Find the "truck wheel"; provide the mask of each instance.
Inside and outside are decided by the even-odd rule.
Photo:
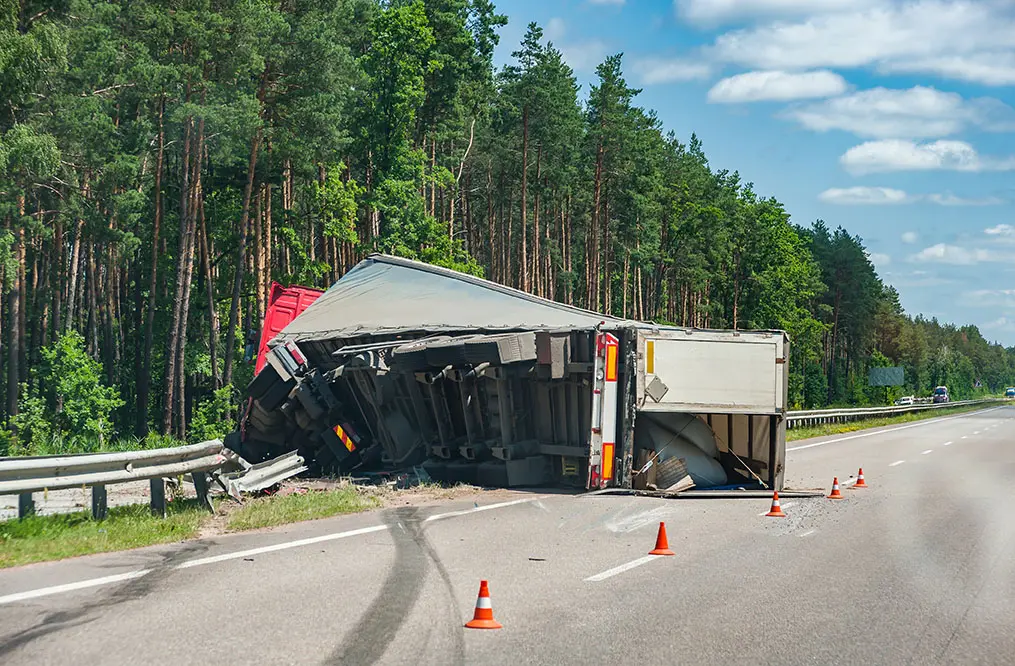
[[[290,380],[286,382],[279,381],[272,386],[258,402],[261,408],[269,412],[276,410],[285,401],[295,384],[295,380]]]
[[[246,388],[246,394],[255,400],[259,400],[273,387],[275,383],[281,380],[276,370],[268,363],[251,381]]]

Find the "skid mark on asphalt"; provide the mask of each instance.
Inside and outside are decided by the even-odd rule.
[[[435,629],[447,629],[443,640],[435,638],[442,645],[447,643],[450,654],[444,654],[440,663],[464,664],[464,640],[457,624],[461,614],[451,584],[450,577],[423,531],[426,521],[420,521],[418,506],[397,509],[386,517],[388,526],[399,525],[399,530],[391,530],[395,545],[395,560],[387,577],[372,603],[349,634],[349,639],[337,647],[324,664],[364,664],[377,662],[387,651],[417,604],[425,584],[428,563],[433,563],[443,583],[445,600],[444,608],[449,620],[445,623],[435,622]],[[427,651],[432,652],[435,647],[428,640]]]
[[[383,524],[369,527],[334,533],[213,556],[188,560],[172,566],[139,570],[113,576],[99,577],[62,585],[52,586],[1,596],[0,601],[1,605],[88,588],[102,586],[148,576],[156,572],[190,568],[295,548],[382,531],[389,530],[393,525]],[[465,510],[438,514],[427,518],[422,522],[427,523],[432,521],[541,500],[549,495],[529,498],[475,507]],[[195,546],[188,547],[172,556],[173,561],[180,555],[192,554],[196,550],[205,550],[210,543],[205,541],[194,541]]]

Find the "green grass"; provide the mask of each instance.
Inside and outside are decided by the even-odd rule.
[[[211,517],[195,500],[176,500],[167,504],[167,518],[153,517],[147,504],[111,508],[105,521],[93,521],[88,512],[43,516],[33,516],[20,521],[16,519],[0,522],[0,568],[90,554],[122,550],[189,539],[195,536],[203,523]]]
[[[322,491],[311,491],[301,494],[292,494],[259,498],[251,500],[229,515],[227,522],[227,529],[234,531],[257,529],[295,522],[318,519],[343,514],[359,512],[378,506],[380,502],[375,498],[362,496],[353,485],[337,489]]]
[[[889,417],[873,418],[865,420],[842,423],[832,423],[791,429],[787,430],[787,441],[792,441],[845,433],[872,428],[925,420],[946,415],[974,411],[983,409],[983,405],[973,405],[916,412]]]
[[[12,442],[0,442],[0,455],[15,456],[66,455],[76,454],[132,451],[183,446],[187,443],[169,436],[152,433],[143,438],[131,437],[102,440],[90,437],[80,436],[66,437],[57,435],[42,441],[27,442],[23,445],[12,445]]]
[[[194,500],[177,500],[168,503],[166,519],[153,517],[147,504],[110,508],[107,518],[102,521],[92,520],[88,512],[29,517],[23,520],[14,519],[0,523],[0,569],[32,563],[182,541],[197,537],[202,528],[216,518]],[[380,505],[380,499],[361,495],[354,486],[332,490],[263,497],[249,500],[233,511],[220,512],[229,531],[242,531],[363,511]],[[226,508],[232,505],[226,500]]]

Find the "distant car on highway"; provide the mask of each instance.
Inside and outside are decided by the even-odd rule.
[[[932,395],[933,399],[933,403],[945,403],[949,402],[949,397],[948,390],[946,386],[939,386],[934,389]]]
[[[1015,399],[1015,387],[1008,387],[1005,391],[1005,398],[1010,399]]]
[[[895,403],[896,406],[903,406],[914,405],[916,401],[914,396],[905,396],[896,400]]]

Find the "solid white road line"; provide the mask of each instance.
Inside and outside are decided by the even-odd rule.
[[[812,529],[808,531],[798,535],[799,537],[803,538],[813,534],[818,530]]]
[[[847,479],[847,480],[840,483],[840,487],[846,487],[854,485],[858,480],[858,478],[852,477],[854,478]]]
[[[897,466],[902,464],[906,461],[904,460],[899,460],[889,464],[889,467],[892,467]]]
[[[343,532],[324,535],[256,548],[186,561],[174,567],[176,569],[184,569],[257,555],[300,547],[365,534],[382,531],[389,529],[389,525],[379,525]]]
[[[785,509],[790,507],[795,506],[796,502],[790,502],[784,503],[784,504],[780,502],[780,504],[781,508]],[[768,511],[763,512],[757,515],[761,516],[766,516],[768,513],[771,509]]]
[[[377,525],[369,527],[318,536],[255,548],[185,561],[171,568],[179,570],[294,548],[387,530],[389,525]],[[0,596],[0,605],[120,582],[138,578],[150,573],[153,569],[143,569],[120,574],[97,578],[61,585],[46,587],[8,595]],[[425,522],[536,501],[550,496],[535,497],[487,505],[466,510],[439,514],[426,518]]]
[[[548,494],[544,496],[539,496],[481,506],[477,506],[469,509],[430,516],[423,521],[425,523],[442,519],[459,516],[500,508],[526,503],[532,502],[550,497]]]
[[[926,455],[932,453],[932,451],[933,450],[929,449],[922,452],[922,455]]]
[[[7,595],[0,597],[0,605],[37,598],[44,596],[83,589],[130,580],[150,573],[151,569],[144,569],[135,571],[72,583]]]
[[[916,423],[889,429],[863,433],[820,442],[793,447],[787,447],[786,452],[802,450],[855,439],[885,434],[911,428],[919,427],[927,425],[935,424],[960,418],[964,418],[973,414],[980,414],[1002,408],[996,407],[991,409],[948,417],[927,419],[927,420]]]
[[[640,566],[654,560],[665,556],[657,555],[648,555],[611,569],[584,579],[587,582],[598,582]]]

